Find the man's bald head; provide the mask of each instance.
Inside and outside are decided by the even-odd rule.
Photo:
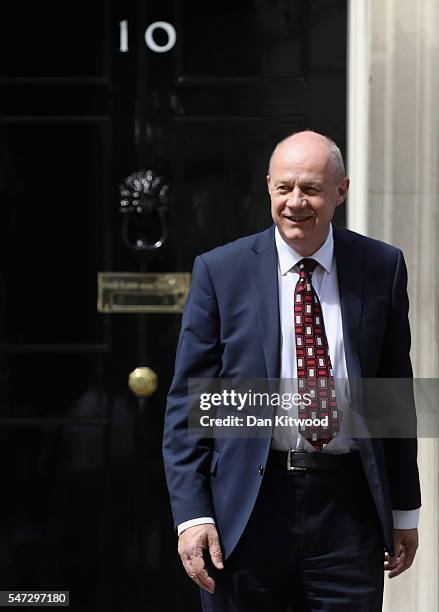
[[[302,256],[310,256],[323,244],[328,235],[329,227],[336,209],[345,199],[349,186],[349,179],[345,177],[344,164],[338,147],[327,137],[312,131],[297,132],[286,138],[277,145],[271,157],[269,173],[267,177],[268,190],[270,195],[272,216],[284,241]]]
[[[283,152],[290,147],[303,147],[326,148],[328,155],[328,161],[334,174],[334,178],[338,182],[342,181],[346,176],[345,167],[340,149],[334,141],[328,137],[317,132],[307,130],[294,133],[288,136],[277,144],[270,158],[268,174],[271,174],[272,164],[277,154]]]

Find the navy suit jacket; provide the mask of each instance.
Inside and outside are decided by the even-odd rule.
[[[191,285],[185,306],[176,357],[175,375],[168,397],[164,431],[163,452],[166,475],[175,525],[196,517],[213,516],[216,522],[226,559],[238,542],[254,506],[262,480],[261,466],[265,466],[271,442],[269,438],[208,439],[187,437],[187,382],[189,378],[280,378],[280,323],[278,293],[277,253],[273,225],[264,232],[243,238],[199,256],[195,260]],[[400,249],[333,225],[334,245],[338,278],[348,379],[373,378],[411,378],[410,347],[406,267]],[[359,452],[382,527],[385,547],[393,553],[393,530],[392,509],[409,510],[421,506],[417,463],[417,444],[415,439],[380,439],[358,438]]]

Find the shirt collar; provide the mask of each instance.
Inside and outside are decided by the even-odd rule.
[[[285,242],[279,232],[277,226],[275,229],[275,239],[281,275],[284,275],[294,267],[303,257],[303,256],[299,254],[290,246]],[[312,254],[312,258],[317,261],[317,263],[321,265],[327,273],[331,273],[331,266],[333,257],[334,245],[332,225],[330,223],[328,234],[326,239],[322,246],[314,253]]]

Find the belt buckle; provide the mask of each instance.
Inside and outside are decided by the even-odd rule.
[[[291,462],[292,454],[297,452],[293,450],[289,450],[287,456],[287,471],[306,471],[307,467],[293,466],[292,467]]]

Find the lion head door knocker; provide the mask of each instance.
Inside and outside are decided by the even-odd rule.
[[[157,250],[165,244],[168,236],[168,231],[166,219],[169,186],[165,184],[163,178],[159,176],[152,170],[138,171],[127,177],[119,187],[120,195],[120,211],[123,215],[122,237],[125,244],[132,250],[139,252],[149,252]]]

